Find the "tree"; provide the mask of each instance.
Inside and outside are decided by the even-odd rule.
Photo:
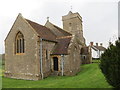
[[[119,40],[115,42],[115,45],[111,44],[102,55],[101,58],[100,68],[106,79],[109,84],[116,88],[120,88],[120,41]]]

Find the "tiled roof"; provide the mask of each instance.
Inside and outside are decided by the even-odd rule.
[[[107,49],[102,46],[94,46],[101,51],[105,51]]]
[[[59,29],[59,33],[60,31],[64,36],[68,36],[73,35],[65,31],[59,27],[58,27],[54,25],[53,25],[58,31]]]
[[[32,27],[40,36],[41,38],[42,36],[42,39],[53,41],[56,41],[57,42],[54,49],[52,53],[52,55],[55,55],[68,54],[67,50],[68,52],[68,47],[70,43],[71,37],[69,37],[70,35],[73,36],[71,34],[65,31],[64,31],[60,28],[54,25],[55,28],[57,28],[57,30],[63,34],[65,34],[62,36],[65,36],[58,39],[56,39],[56,35],[52,32],[52,30],[46,27],[36,23],[27,19],[26,20]]]
[[[96,47],[92,46],[90,47],[96,51],[98,51],[98,49]]]
[[[52,33],[50,29],[46,27],[36,23],[27,19],[26,20],[33,28],[40,36],[41,37],[44,39],[54,41],[56,41],[56,36]]]
[[[101,51],[105,51],[107,49],[105,47],[101,46],[92,46],[92,47],[95,51],[99,50]],[[96,49],[97,49],[98,50],[96,50]]]
[[[90,47],[85,46],[87,47],[82,47],[81,50],[80,54],[83,55],[89,54],[89,50],[88,52],[89,48]]]
[[[52,33],[53,32],[56,36],[57,38],[66,36],[70,36],[73,35],[69,33],[59,27],[48,21],[47,21],[45,25],[48,29],[49,27]]]
[[[53,49],[52,55],[57,55],[66,54],[64,55],[68,54],[68,47],[70,43],[71,39],[71,37],[67,38],[58,39],[57,38],[58,42],[55,46],[54,51]]]

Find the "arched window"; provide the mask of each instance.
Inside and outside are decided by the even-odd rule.
[[[16,54],[19,53],[24,53],[25,52],[25,48],[24,45],[25,47],[24,42],[24,37],[22,33],[20,32],[18,32],[16,36],[15,43],[15,50]]]

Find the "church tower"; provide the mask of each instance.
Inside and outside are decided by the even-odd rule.
[[[80,43],[81,44],[84,46],[85,44],[85,40],[83,36],[83,32],[82,21],[82,17],[78,14],[80,13],[72,13],[70,10],[69,13],[67,15],[63,16],[62,17],[63,25],[63,29],[68,32],[74,35],[76,35],[76,36]]]

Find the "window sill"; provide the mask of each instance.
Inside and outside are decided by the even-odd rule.
[[[25,53],[16,53],[16,55],[25,55]]]

